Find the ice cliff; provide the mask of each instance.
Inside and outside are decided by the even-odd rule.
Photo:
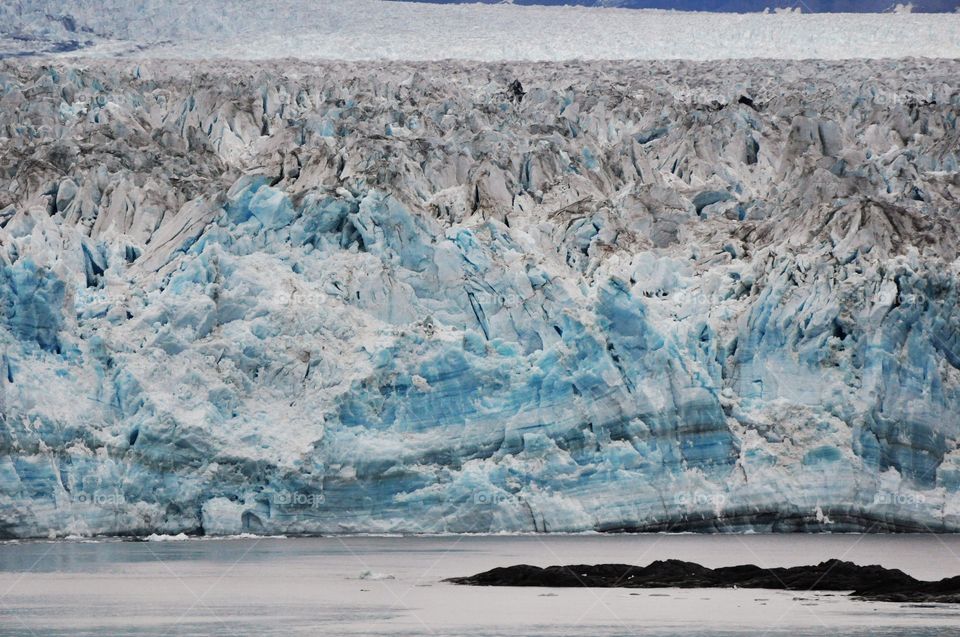
[[[960,61],[445,64],[441,63],[7,62],[0,66],[0,531],[6,537],[83,534],[683,530],[960,530],[960,326],[957,218],[960,213]]]

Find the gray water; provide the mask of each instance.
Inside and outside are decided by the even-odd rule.
[[[0,635],[482,635],[499,636],[772,635],[811,636],[960,635],[960,608],[856,601],[840,593],[802,593],[762,590],[473,588],[442,583],[443,578],[519,563],[537,564],[621,562],[645,564],[655,559],[680,558],[714,567],[748,562],[770,567],[815,563],[832,557],[899,568],[923,580],[960,574],[960,536],[777,535],[717,536],[681,535],[624,535],[620,536],[550,536],[382,537],[194,540],[178,542],[29,542],[0,544]]]

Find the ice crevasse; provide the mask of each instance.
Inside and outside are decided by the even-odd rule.
[[[0,62],[0,535],[7,537],[241,533],[902,530],[960,531],[960,313],[957,309],[960,63],[953,61],[468,64],[328,63],[193,63],[179,71],[160,62]],[[524,95],[508,89],[519,78]]]

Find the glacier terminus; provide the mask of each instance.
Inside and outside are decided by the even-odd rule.
[[[960,520],[960,325],[957,217],[960,212],[960,61],[925,59],[855,61],[373,62],[91,60],[0,60],[0,537],[11,538],[107,535],[655,531],[959,531]]]

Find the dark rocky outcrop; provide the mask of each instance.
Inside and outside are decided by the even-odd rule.
[[[851,596],[874,601],[960,603],[960,576],[934,581],[921,581],[897,569],[890,569],[877,565],[861,566],[850,562],[833,559],[809,566],[765,568],[750,564],[711,569],[692,562],[671,559],[654,561],[645,567],[623,564],[577,565],[538,567],[525,564],[494,569],[468,577],[451,578],[445,581],[463,585],[486,586],[593,587],[600,588],[755,588],[800,591],[852,591]]]

